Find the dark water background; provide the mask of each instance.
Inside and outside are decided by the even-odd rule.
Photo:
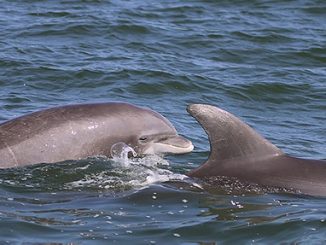
[[[326,159],[326,1],[303,1],[172,1],[130,1],[72,0],[50,1],[33,0],[19,1],[0,0],[0,122],[26,113],[53,106],[75,103],[106,101],[123,101],[149,107],[163,114],[175,125],[179,132],[192,140],[196,147],[192,154],[164,159],[149,158],[123,166],[114,161],[94,158],[75,162],[71,161],[58,165],[47,165],[0,171],[0,243],[20,244],[49,243],[98,244],[252,244],[305,243],[322,244],[326,242],[326,216],[325,199],[263,190],[249,191],[242,189],[214,186],[203,189],[193,180],[186,179],[183,173],[205,161],[209,152],[209,145],[203,130],[186,112],[185,107],[191,103],[209,103],[226,109],[242,118],[285,152],[296,156],[318,159]]]

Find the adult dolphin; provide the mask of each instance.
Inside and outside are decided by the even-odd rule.
[[[125,103],[99,103],[97,104],[71,105],[48,109],[29,114],[0,124],[0,168],[14,167],[39,163],[51,163],[73,159],[82,159],[91,156],[103,155],[109,157],[111,156],[110,150],[113,145],[119,142],[123,142],[133,148],[138,155],[149,154],[161,154],[170,153],[177,154],[186,153],[192,151],[193,146],[190,141],[179,135],[171,123],[161,115],[149,109],[139,107]]]
[[[189,173],[189,176],[202,178],[203,177],[220,176],[235,177],[242,181],[260,184],[266,186],[283,187],[293,189],[305,194],[322,196],[326,196],[326,161],[302,159],[289,156],[285,154],[277,147],[265,139],[246,124],[236,117],[228,112],[214,106],[202,104],[193,104],[188,106],[187,110],[203,127],[209,138],[211,151],[208,160],[203,164]]]

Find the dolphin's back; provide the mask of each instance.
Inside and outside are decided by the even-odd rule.
[[[66,156],[72,159],[84,158],[93,153],[91,148],[89,153],[85,148],[85,140],[80,139],[88,139],[91,141],[99,140],[104,137],[103,132],[97,132],[94,129],[90,134],[90,130],[84,130],[94,127],[100,123],[106,123],[111,122],[119,125],[119,120],[124,120],[120,114],[125,117],[129,114],[135,114],[144,109],[125,103],[98,103],[96,104],[68,105],[43,110],[28,114],[5,122],[0,125],[0,168],[18,166],[38,162],[56,162],[66,160]],[[103,153],[101,149],[98,149],[99,153]]]
[[[188,174],[193,177],[227,176],[239,178],[244,181],[270,186],[294,189],[306,194],[326,196],[326,161],[303,159],[292,157],[285,154],[279,149],[256,132],[244,122],[230,113],[211,105],[193,104],[187,108],[189,113],[201,124],[208,135],[210,143],[211,151],[208,160],[200,166]]]

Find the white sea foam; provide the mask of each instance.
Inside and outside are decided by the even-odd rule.
[[[122,142],[116,143],[118,144],[113,145],[111,149],[112,159],[102,159],[110,166],[102,172],[86,174],[82,179],[68,183],[67,187],[70,188],[92,187],[101,188],[114,191],[120,191],[128,189],[138,189],[158,182],[177,181],[189,178],[186,175],[174,173],[167,169],[169,165],[169,162],[161,157],[156,155],[150,155],[143,158],[136,158],[137,154],[131,147]],[[132,159],[128,157],[132,155]]]

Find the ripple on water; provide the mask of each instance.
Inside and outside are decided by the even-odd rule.
[[[210,103],[229,110],[247,122],[287,153],[312,158],[325,158],[325,97],[325,0],[304,1],[173,1],[119,1],[83,0],[42,1],[38,0],[18,1],[3,0],[0,11],[0,121],[52,106],[84,102],[109,101],[123,101],[149,107],[160,112],[171,120],[181,134],[191,138],[197,148],[193,153],[185,156],[171,157],[170,165],[164,165],[159,159],[147,159],[151,164],[135,161],[127,167],[108,159],[91,159],[64,162],[56,165],[47,164],[16,169],[0,170],[0,243],[78,243],[97,244],[101,243],[134,244],[191,244],[242,243],[247,244],[312,243],[321,244],[325,242],[325,199],[286,193],[223,181],[207,182],[204,189],[194,186],[194,182],[175,173],[183,173],[205,161],[209,154],[209,146],[205,132],[184,110],[188,103]]]
[[[0,171],[0,179],[1,187],[14,192],[48,192],[65,191],[69,190],[74,191],[100,191],[116,193],[132,190],[153,184],[157,182],[162,182],[174,180],[183,180],[188,177],[183,175],[174,173],[167,169],[168,162],[159,157],[151,156],[140,159],[136,158],[133,160],[126,159],[122,161],[118,160],[113,160],[102,158],[93,158],[77,161],[67,161],[56,164],[43,164],[15,169],[5,169]]]
[[[256,82],[256,83],[247,84],[243,84],[231,87],[227,92],[236,98],[255,101],[262,101],[279,104],[286,103],[306,104],[310,102],[312,98],[310,94],[315,94],[318,96],[317,88],[308,83],[292,83],[274,82],[270,82],[260,83]]]

